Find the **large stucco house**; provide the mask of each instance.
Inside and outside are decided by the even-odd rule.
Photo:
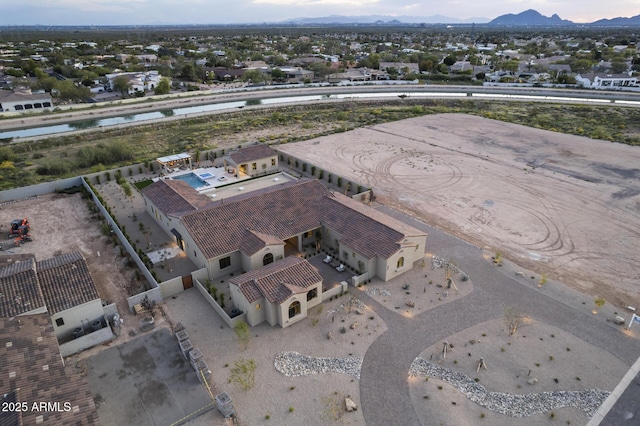
[[[303,245],[318,245],[332,252],[341,262],[357,271],[387,281],[412,268],[414,262],[423,258],[427,234],[394,219],[344,195],[330,191],[317,180],[294,181],[225,199],[213,201],[206,195],[200,194],[183,181],[173,180],[159,180],[143,190],[147,212],[169,233],[174,235],[178,244],[198,267],[207,269],[209,277],[214,278],[242,271],[249,271],[284,258],[287,244],[292,250],[302,251]]]
[[[177,244],[198,268],[205,269],[210,280],[230,276],[230,291],[234,304],[246,314],[248,322],[253,325],[263,321],[284,327],[304,317],[307,309],[322,301],[322,279],[318,272],[299,255],[306,250],[324,250],[334,261],[349,267],[356,275],[388,281],[411,269],[415,262],[423,259],[427,235],[356,200],[328,189],[318,180],[273,177],[277,174],[238,182],[225,197],[195,189],[183,180],[160,179],[142,190],[146,210],[166,232],[174,237]],[[230,154],[224,166],[261,171],[260,161],[264,161],[266,171],[271,169],[271,159],[277,164],[277,154],[268,147],[257,145]],[[257,182],[256,190],[247,190],[248,182]]]

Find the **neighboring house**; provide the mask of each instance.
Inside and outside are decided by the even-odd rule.
[[[187,256],[200,268],[206,268],[211,280],[234,273],[251,271],[266,264],[265,259],[281,260],[286,251],[297,253],[305,246],[321,247],[332,253],[335,259],[353,268],[359,274],[365,274],[387,281],[411,269],[416,261],[423,259],[426,241],[426,234],[341,194],[330,191],[317,180],[302,180],[285,183],[213,202],[183,182],[161,180],[142,190],[147,210],[165,230],[174,235]]]
[[[380,71],[388,71],[389,68],[394,68],[402,75],[408,73],[419,74],[420,72],[418,63],[391,62],[380,62],[379,67]]]
[[[85,377],[80,374],[72,374],[65,370],[64,363],[61,357],[57,340],[48,314],[40,313],[14,317],[4,317],[0,318],[0,394],[3,409],[0,413],[0,425],[92,425],[99,424],[96,406]],[[5,410],[9,404],[27,404],[28,410]],[[49,405],[32,407],[34,403],[44,403]]]
[[[241,79],[243,77],[245,70],[243,69],[230,68],[218,67],[209,67],[205,69],[205,71],[207,78],[214,78],[219,81],[233,81]]]
[[[30,90],[20,91],[16,91],[0,90],[0,112],[14,112],[12,111],[22,112],[36,110],[40,110],[52,107],[52,97],[47,93],[39,93],[33,94]]]
[[[322,299],[322,278],[315,267],[305,260],[291,255],[275,263],[269,263],[264,266],[233,278],[229,280],[231,296],[237,308],[246,313],[247,322],[251,327],[266,321],[271,325],[279,325],[284,328],[306,317],[309,309],[321,303]]]
[[[468,61],[458,61],[448,68],[451,72],[455,72],[459,73],[464,72],[473,71],[475,67]]]
[[[282,67],[280,68],[285,74],[285,79],[290,83],[296,83],[311,82],[314,78],[314,71],[306,70],[299,67]]]
[[[114,88],[114,82],[117,77],[122,76],[126,77],[129,82],[129,93],[133,93],[137,91],[142,91],[142,92],[154,90],[157,86],[162,78],[162,77],[155,69],[150,71],[140,72],[127,72],[106,74],[107,82],[106,86],[112,91]]]
[[[314,56],[311,56],[307,57],[303,57],[295,58],[289,61],[289,65],[294,66],[298,66],[307,67],[315,63],[325,63],[328,61],[327,60],[320,57]]]
[[[237,64],[246,71],[247,70],[258,70],[265,74],[267,74],[271,72],[271,67],[263,61],[248,61],[250,60],[239,63],[241,64]]]
[[[36,268],[39,284],[42,290],[47,310],[51,318],[56,336],[60,339],[72,336],[74,329],[88,327],[96,321],[102,323],[104,315],[102,302],[86,262],[81,253],[77,251],[37,262]]]
[[[371,70],[364,68],[353,68],[340,73],[329,74],[326,78],[329,83],[337,83],[347,81],[353,82],[358,81],[369,81],[373,80]]]
[[[624,74],[596,74],[592,83],[590,87],[597,88],[617,88],[634,87],[638,87],[638,77],[622,73]]]
[[[274,173],[278,171],[278,159],[277,154],[273,149],[266,145],[262,144],[258,144],[247,147],[229,153],[224,159],[224,163],[225,167],[229,167],[234,169],[234,173],[237,177],[241,174],[245,174],[254,177]]]
[[[104,312],[101,299],[98,293],[85,260],[80,252],[74,252],[38,262],[33,255],[0,257],[0,317],[10,317],[46,313],[51,319],[56,337],[60,340],[74,337],[73,331],[77,329],[86,330],[96,321],[103,322]]]

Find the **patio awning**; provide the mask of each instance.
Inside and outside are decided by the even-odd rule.
[[[191,159],[191,155],[186,153],[179,153],[181,154],[176,154],[168,156],[158,158],[155,160],[161,163],[168,163],[174,161],[178,161],[187,159]]]

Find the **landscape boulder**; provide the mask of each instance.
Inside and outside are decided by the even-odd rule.
[[[349,396],[345,397],[345,408],[347,412],[357,411],[357,405]]]

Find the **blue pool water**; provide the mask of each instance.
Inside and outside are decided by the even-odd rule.
[[[201,179],[209,179],[214,177],[214,175],[208,172],[206,172],[199,175],[200,180]]]
[[[182,180],[189,184],[189,185],[195,189],[200,188],[206,186],[210,186],[208,183],[200,179],[196,174],[192,173],[188,173],[188,174],[181,175],[173,177],[173,179]]]

